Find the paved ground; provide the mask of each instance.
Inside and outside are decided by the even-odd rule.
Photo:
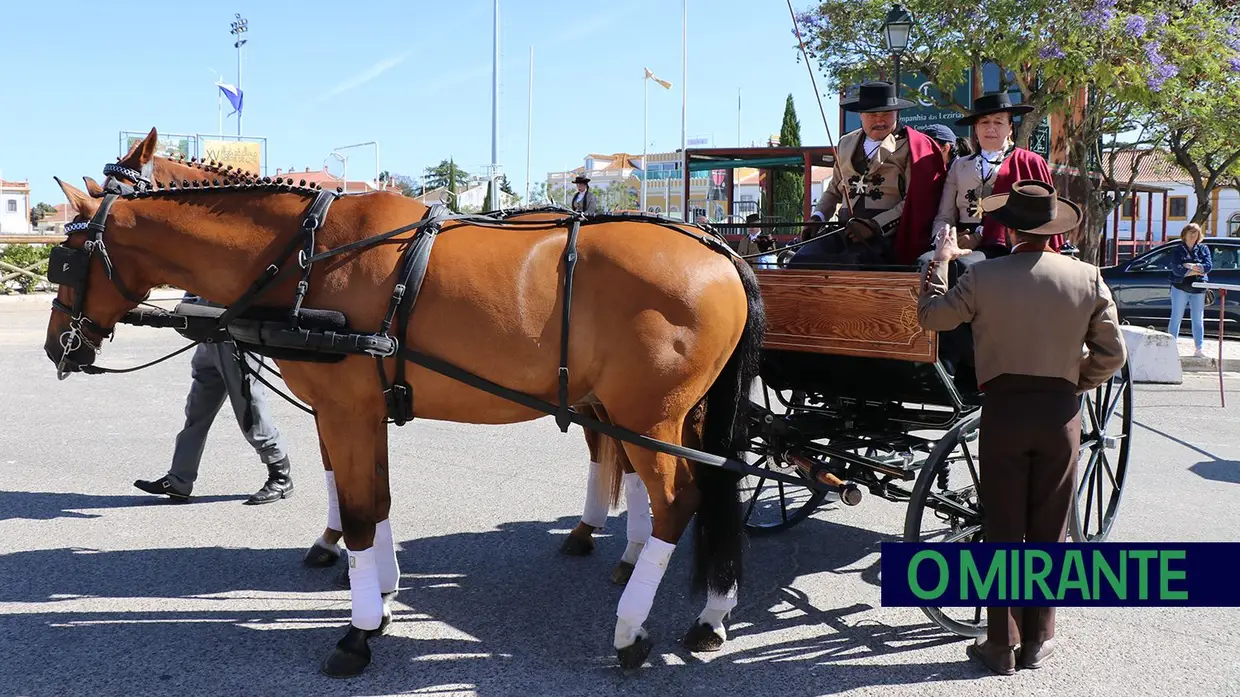
[[[0,695],[322,695],[457,694],[498,695],[1008,695],[1240,695],[1240,610],[1066,609],[1059,614],[1063,650],[1046,669],[994,678],[966,660],[964,640],[939,632],[918,610],[880,607],[877,545],[902,529],[903,508],[871,497],[853,509],[828,508],[789,532],[750,542],[751,583],[734,615],[733,641],[719,654],[692,656],[675,643],[701,605],[687,594],[688,549],[677,550],[648,624],[657,642],[650,666],[636,676],[618,675],[610,642],[619,590],[607,576],[623,548],[623,516],[613,518],[595,556],[570,560],[555,553],[561,536],[579,517],[588,454],[577,429],[561,435],[549,419],[506,428],[422,422],[392,429],[394,522],[404,586],[392,635],[372,642],[375,661],[363,677],[340,683],[317,674],[318,663],[341,634],[349,615],[348,593],[331,585],[336,570],[307,570],[300,555],[324,524],[324,487],[310,418],[281,401],[276,408],[295,461],[296,496],[261,508],[240,505],[264,474],[227,412],[218,419],[191,505],[166,504],[136,492],[130,482],[162,474],[181,420],[189,353],[137,374],[74,377],[59,383],[41,349],[48,304],[24,301],[0,306]],[[1240,531],[1240,375],[1227,378],[1234,397],[1222,410],[1211,375],[1186,375],[1184,385],[1139,387],[1132,474],[1114,540],[1235,541]],[[126,367],[157,357],[184,344],[172,332],[124,327],[100,364]]]

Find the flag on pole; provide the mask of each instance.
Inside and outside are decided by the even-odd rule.
[[[668,81],[661,79],[657,77],[647,68],[645,68],[645,77],[653,80],[660,85],[666,89],[670,89],[672,87],[672,83]]]
[[[233,114],[241,112],[243,104],[243,94],[241,90],[233,85],[217,81],[217,85],[234,108]]]

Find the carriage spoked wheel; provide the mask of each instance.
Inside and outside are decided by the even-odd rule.
[[[765,420],[780,418],[771,409],[771,402],[765,385],[759,378],[756,382],[761,394],[762,403],[750,402],[756,418],[751,421],[751,440],[745,460],[766,470],[797,476],[807,482],[804,487],[756,475],[746,475],[739,483],[745,526],[750,533],[760,536],[781,531],[793,526],[812,515],[826,498],[826,494],[812,487],[810,476],[785,458],[777,438],[772,436]]]
[[[984,533],[980,494],[980,461],[978,454],[981,410],[975,410],[950,429],[936,444],[922,465],[911,494],[906,516],[904,542],[984,542]],[[985,607],[953,607],[949,608],[923,607],[922,611],[934,622],[945,629],[958,635],[971,638],[983,636],[986,630]]]
[[[1072,514],[1069,518],[1069,533],[1073,542],[1105,542],[1116,519],[1127,471],[1133,425],[1132,384],[1128,363],[1107,382],[1082,397],[1080,454],[1077,469],[1077,483]]]

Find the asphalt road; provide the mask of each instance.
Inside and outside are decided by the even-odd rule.
[[[1240,695],[1240,609],[1062,609],[1059,614],[1060,650],[1048,667],[1007,678],[991,676],[965,657],[966,641],[938,630],[918,610],[880,607],[877,545],[902,531],[904,507],[869,496],[856,508],[829,507],[782,535],[751,540],[749,584],[733,617],[732,639],[721,653],[694,656],[676,644],[703,602],[688,594],[689,539],[675,553],[647,625],[657,642],[648,667],[633,676],[619,674],[610,641],[620,589],[609,582],[609,571],[623,550],[624,513],[617,512],[593,557],[567,558],[556,553],[561,537],[580,516],[588,455],[578,428],[561,435],[550,418],[505,428],[417,421],[391,430],[393,521],[403,586],[391,635],[371,641],[375,660],[361,678],[338,682],[318,674],[318,665],[349,622],[349,594],[331,584],[337,570],[303,569],[300,556],[326,521],[324,485],[311,418],[275,397],[278,420],[294,459],[295,496],[272,506],[240,505],[264,481],[264,471],[225,408],[208,443],[193,504],[170,504],[138,492],[130,483],[165,472],[188,388],[189,353],[129,375],[81,376],[59,382],[41,349],[49,308],[45,301],[0,304],[0,695],[608,695],[1118,695]],[[1183,386],[1138,386],[1131,478],[1113,541],[1231,541],[1240,536],[1240,378],[1229,376],[1229,406],[1221,409],[1211,375],[1186,375]],[[99,363],[122,368],[155,358],[185,343],[171,331],[123,327]]]

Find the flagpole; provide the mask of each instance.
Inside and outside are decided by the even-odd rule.
[[[531,177],[530,166],[532,147],[532,107],[534,76],[534,50],[531,44],[529,51],[529,83],[527,125],[527,157],[525,202],[527,206],[530,204]]]
[[[643,136],[641,194],[641,212],[647,211],[647,181],[648,177],[647,154],[648,132],[648,87],[649,79],[648,75],[644,75],[643,80]]]
[[[687,0],[682,0],[682,136],[681,143],[682,173],[683,181],[689,182],[687,170],[687,71]],[[682,208],[682,220],[687,222],[689,218],[687,197]]]

